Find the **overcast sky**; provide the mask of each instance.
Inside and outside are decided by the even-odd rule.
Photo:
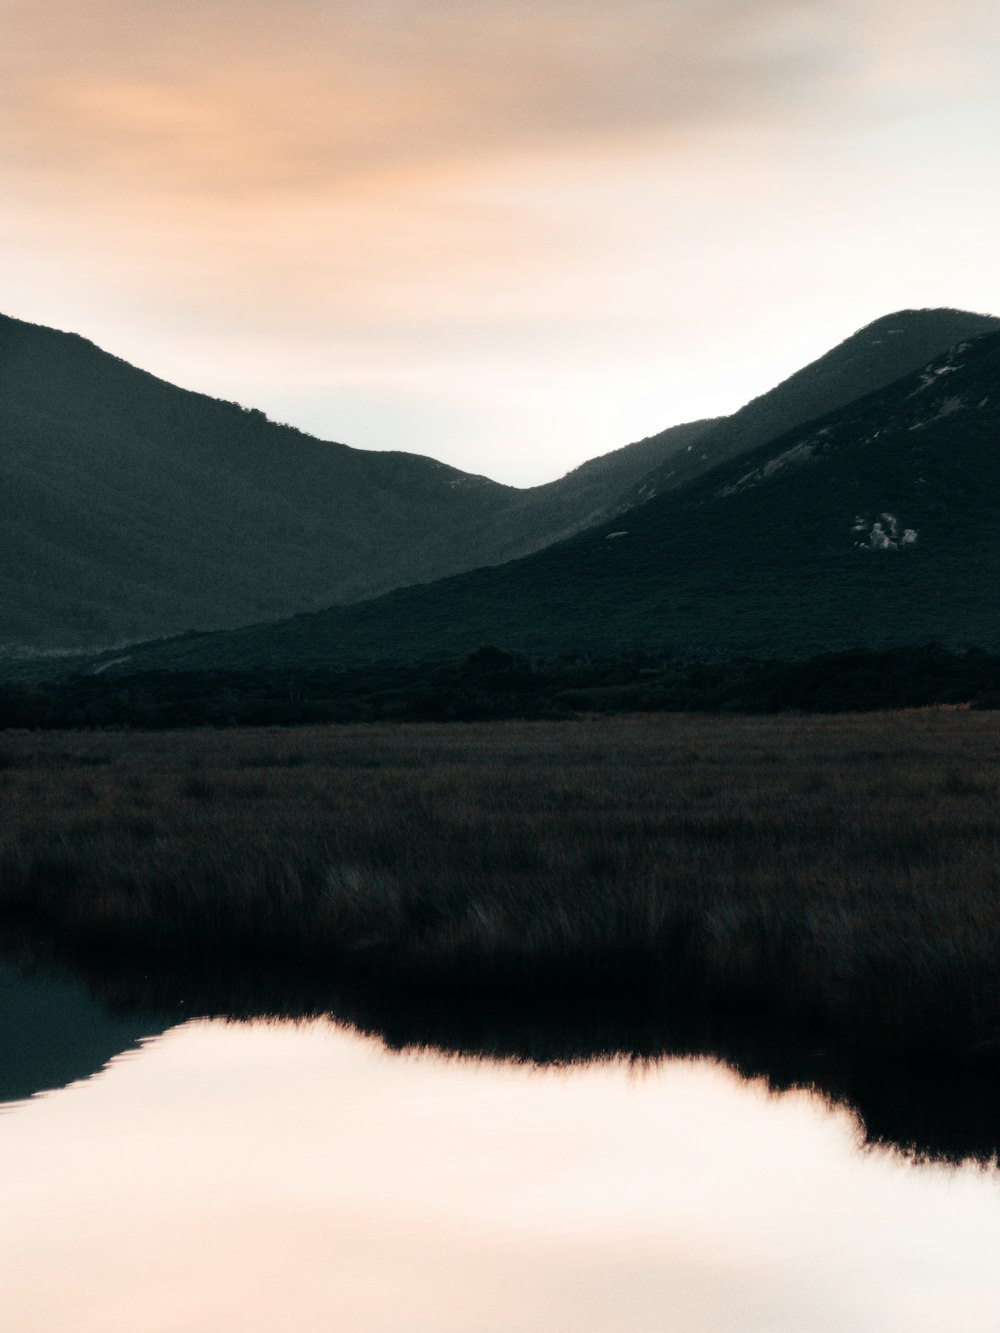
[[[363,447],[411,449],[519,485],[549,479],[588,458],[681,421],[732,410],[873,318],[903,306],[953,305],[1000,314],[1000,7],[991,0],[479,0],[75,0],[0,0],[0,312],[74,331],[173,382],[253,405],[316,434]]]

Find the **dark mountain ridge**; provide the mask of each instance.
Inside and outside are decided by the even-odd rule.
[[[733,414],[714,422],[698,439],[698,449],[685,450],[653,465],[637,486],[624,498],[629,508],[669,489],[676,489],[728,459],[771,441],[801,424],[831,412],[908,374],[959,342],[1000,328],[1000,318],[948,308],[902,310],[880,317]]]
[[[648,495],[692,481],[727,455],[752,448],[769,425],[816,416],[815,404],[841,406],[872,382],[924,363],[927,343],[945,346],[998,320],[956,311],[909,311],[876,322],[728,420],[683,424],[584,464],[557,481],[526,490],[507,487],[414,454],[364,451],[315,439],[254,411],[174,387],[75,336],[0,317],[0,478],[5,502],[0,519],[0,650],[31,652],[119,644],[192,630],[234,627],[371,598],[389,590],[523,557],[607,520]]]
[[[674,446],[672,431],[632,461],[626,456],[525,492],[411,453],[360,450],[314,438],[252,410],[175,387],[102,351],[79,337],[0,316],[0,483],[5,500],[0,522],[0,647],[48,649],[114,643],[191,629],[230,626],[373,596],[389,588],[524,554],[572,533]],[[678,448],[699,433],[698,424],[676,428]]]
[[[518,561],[395,592],[370,602],[225,634],[200,636],[132,650],[116,669],[245,669],[260,666],[337,666],[458,656],[482,641],[529,653],[616,652],[647,648],[715,658],[744,654],[805,656],[826,651],[937,641],[957,647],[1000,648],[1000,620],[995,616],[1000,567],[1000,334],[987,334],[959,344],[918,371],[714,469],[682,489],[661,495],[612,521]]]

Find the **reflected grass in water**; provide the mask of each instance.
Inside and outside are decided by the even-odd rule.
[[[992,714],[919,712],[830,718],[613,718],[574,723],[322,728],[233,732],[6,735],[0,782],[0,914],[34,923],[71,950],[112,955],[200,956],[203,968],[255,957],[292,963],[378,987],[447,996],[447,1004],[564,1005],[572,1012],[598,995],[649,1014],[655,1024],[730,1016],[812,1033],[814,1043],[896,1061],[942,1060],[995,1064],[1000,1053],[1000,824],[1000,722]]]
[[[847,1108],[859,1121],[859,1144],[904,1154],[910,1161],[996,1166],[1000,1155],[1000,1073],[993,1065],[943,1060],[885,1060],[860,1051],[817,1047],[810,1033],[732,1014],[698,1018],[686,1013],[663,1014],[622,996],[546,997],[477,993],[458,1005],[450,995],[417,994],[332,976],[328,968],[281,965],[271,960],[224,961],[211,968],[177,959],[144,960],[139,966],[121,957],[58,954],[50,944],[6,931],[0,933],[0,956],[16,958],[19,971],[84,984],[101,1036],[115,1024],[128,1037],[137,1030],[149,1033],[195,1017],[240,1022],[295,1022],[326,1019],[377,1040],[391,1051],[427,1051],[455,1058],[562,1068],[621,1059],[643,1068],[667,1059],[712,1059],[776,1094],[803,1089],[819,1095],[830,1106]],[[20,1065],[29,1064],[38,1033],[28,1030]],[[79,1077],[80,1050],[74,1042],[71,1077]],[[70,1015],[74,1027],[84,1027],[80,1015]]]

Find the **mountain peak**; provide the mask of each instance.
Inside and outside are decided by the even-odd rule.
[[[900,310],[873,321],[824,354],[698,437],[698,450],[668,459],[647,475],[628,497],[633,505],[684,485],[728,459],[747,452],[809,420],[824,415],[889,384],[926,364],[931,358],[964,339],[1000,329],[1000,318],[948,308]]]

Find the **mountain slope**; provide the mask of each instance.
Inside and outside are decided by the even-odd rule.
[[[523,492],[413,454],[357,450],[316,439],[268,421],[262,413],[179,389],[107,354],[82,338],[0,317],[0,607],[0,647],[66,648],[245,623],[371,596],[392,587],[523,554],[578,529],[608,498],[649,470],[649,450],[606,467],[595,480],[570,474],[565,483]],[[671,450],[670,431],[654,450],[657,459]],[[685,444],[699,427],[680,429]]]
[[[668,489],[676,489],[728,459],[762,445],[805,422],[838,409],[910,373],[958,342],[1000,329],[1000,318],[952,309],[940,308],[896,311],[869,324],[765,394],[754,399],[732,415],[718,421],[698,438],[698,448],[674,454],[655,466],[623,500],[628,508]]]
[[[956,645],[1000,649],[1000,618],[996,614],[1000,571],[1000,334],[989,334],[953,349],[918,372],[713,470],[681,491],[661,495],[616,520],[524,559],[390,594],[374,601],[267,625],[132,650],[114,669],[336,665],[457,655],[486,640],[514,649],[548,653],[585,650],[607,653],[641,647],[670,648],[696,655],[791,654],[937,640]]]
[[[363,451],[317,440],[236,405],[181,390],[106,354],[82,338],[0,317],[0,649],[61,649],[114,644],[197,629],[231,627],[374,596],[391,589],[534,553],[708,470],[719,458],[752,447],[776,421],[790,425],[855,397],[898,369],[912,369],[940,348],[997,320],[956,311],[902,312],[863,331],[730,419],[678,426],[589,462],[550,484],[519,491],[412,454]]]
[[[3,318],[0,322],[0,481],[5,499],[0,526],[0,596],[4,610],[0,641],[59,645],[96,642],[245,621],[377,592],[399,581],[399,563],[381,549],[385,534],[391,531],[415,568],[442,574],[454,569],[434,535],[448,524],[477,518],[504,503],[508,489],[413,455],[368,454],[315,440],[234,405],[180,390],[104,353],[81,338]]]

